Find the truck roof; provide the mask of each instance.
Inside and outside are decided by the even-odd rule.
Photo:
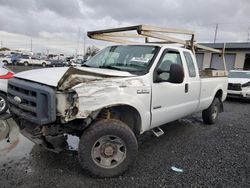
[[[184,51],[182,50],[186,51],[190,51],[190,50],[185,48],[185,46],[176,44],[171,44],[173,45],[169,44],[165,44],[151,43],[145,43],[131,44],[127,43],[129,44],[124,44],[110,45],[113,46],[129,46],[127,45],[132,46],[139,46],[137,45],[142,46],[155,46],[167,48],[179,50]]]

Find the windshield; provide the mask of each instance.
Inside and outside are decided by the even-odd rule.
[[[250,80],[250,71],[248,72],[230,72],[228,77],[231,78],[249,78]]]
[[[150,67],[153,57],[155,57],[158,51],[159,47],[155,46],[150,46],[131,45],[127,46],[114,46],[108,47],[99,52],[99,53],[86,62],[84,65],[90,67],[103,68],[112,69],[131,72],[137,72],[146,73]]]

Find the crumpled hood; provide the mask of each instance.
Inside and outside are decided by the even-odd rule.
[[[243,84],[250,82],[250,79],[246,78],[228,78],[228,83],[235,83],[235,84],[237,83],[240,84],[238,83]]]
[[[55,87],[61,87],[61,89],[66,89],[70,86],[71,87],[82,82],[103,79],[103,78],[118,77],[131,77],[136,75],[131,74],[128,72],[119,71],[115,70],[103,69],[94,68],[80,67],[61,67],[59,68],[46,68],[27,71],[21,72],[16,74],[15,77],[47,85]]]

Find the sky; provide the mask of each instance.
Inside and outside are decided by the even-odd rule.
[[[91,45],[95,45],[101,48],[111,44],[97,42],[87,38],[86,31],[109,28],[134,25],[145,24],[163,27],[185,29],[196,31],[196,38],[198,42],[213,42],[214,38],[216,24],[218,24],[217,42],[247,42],[250,29],[250,0],[244,0],[149,0],[86,0],[0,0],[0,43],[2,47],[8,47],[12,49],[18,49],[37,52],[64,53],[68,54],[79,53],[83,53],[85,40],[85,48]]]

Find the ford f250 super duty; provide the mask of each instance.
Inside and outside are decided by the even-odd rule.
[[[74,67],[50,68],[27,71],[16,74],[15,78],[10,80],[8,86],[8,100],[11,114],[25,136],[34,142],[51,150],[59,152],[67,135],[74,135],[80,138],[78,152],[79,160],[84,170],[93,175],[101,177],[111,177],[123,173],[135,160],[138,148],[137,140],[138,136],[146,131],[151,130],[158,136],[163,133],[159,126],[197,112],[201,112],[205,124],[214,124],[223,108],[222,103],[225,99],[227,94],[227,76],[200,76],[196,60],[192,52],[186,48],[163,44],[151,44],[115,45],[105,48],[84,64],[84,67]]]

